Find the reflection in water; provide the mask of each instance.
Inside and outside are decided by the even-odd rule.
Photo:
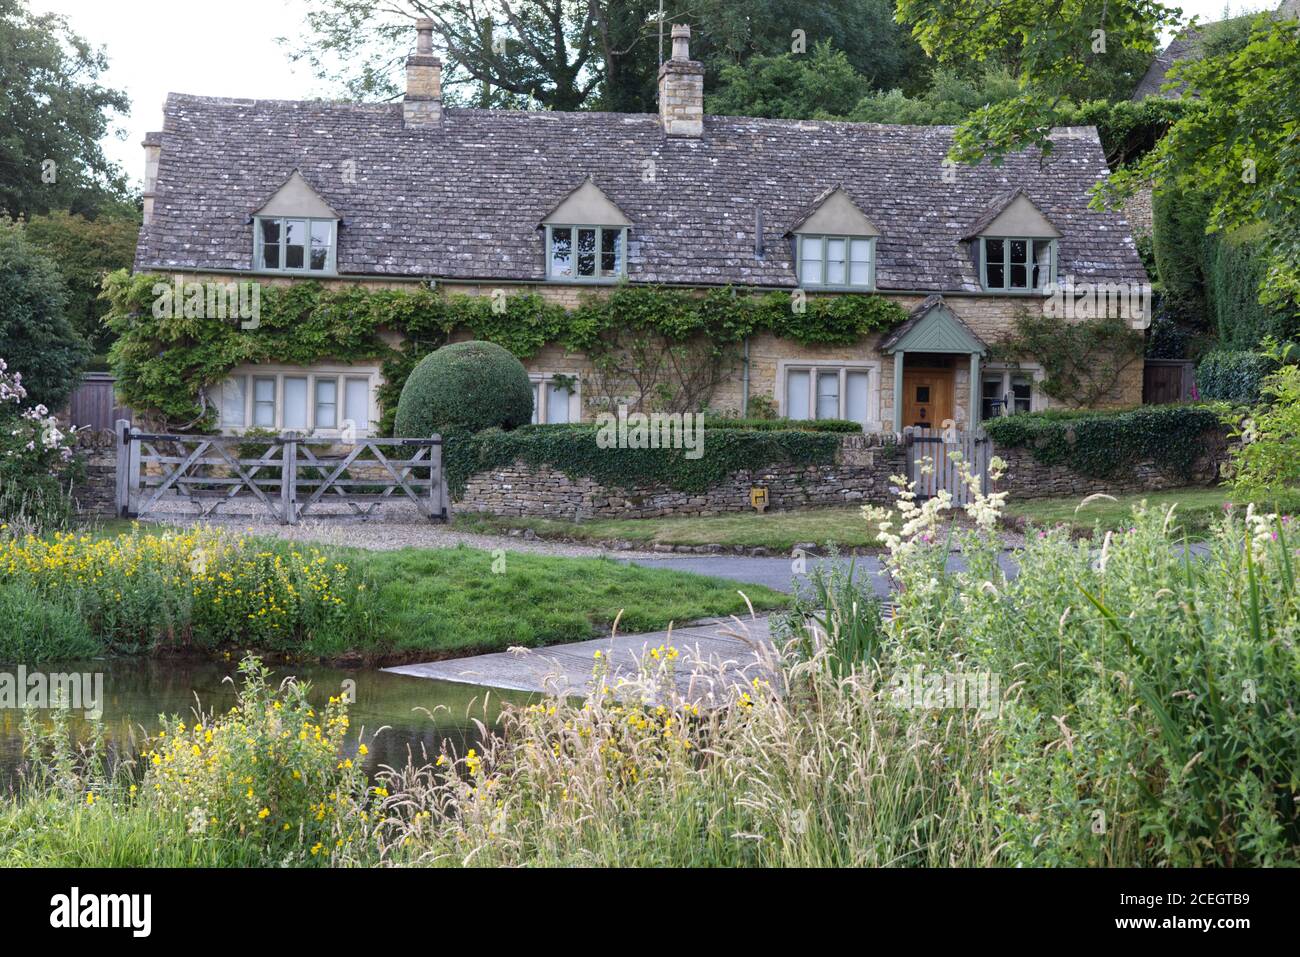
[[[362,669],[333,668],[319,665],[282,665],[273,669],[277,680],[290,675],[311,683],[310,700],[322,706],[330,696],[342,693],[345,681],[355,681],[355,702],[349,708],[352,733],[348,747],[355,748],[358,733],[364,733],[370,752],[362,761],[369,773],[384,765],[399,767],[406,763],[408,752],[421,764],[422,747],[434,756],[445,738],[460,753],[479,738],[475,718],[491,727],[497,722],[503,701],[527,702],[529,695]],[[102,723],[107,744],[114,752],[140,742],[143,730],[150,735],[159,729],[158,714],[176,714],[188,721],[197,707],[224,712],[234,705],[236,687],[227,677],[238,680],[237,662],[135,659],[106,659],[58,663],[42,670],[59,673],[102,672],[104,693]],[[22,710],[0,707],[0,781],[9,786],[22,760]],[[68,722],[79,741],[91,737],[91,725],[82,712],[73,712]],[[17,676],[17,665],[0,664],[0,671]],[[40,718],[48,722],[50,712],[38,712]]]

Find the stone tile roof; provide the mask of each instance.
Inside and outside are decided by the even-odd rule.
[[[495,111],[448,108],[440,128],[404,129],[401,105],[224,99],[172,94],[167,99],[153,221],[141,231],[135,268],[251,269],[252,215],[297,167],[342,218],[337,259],[340,274],[501,281],[544,279],[543,244],[537,224],[589,174],[632,221],[628,251],[629,279],[644,282],[796,286],[791,241],[781,235],[826,189],[839,184],[880,230],[876,284],[882,289],[929,291],[978,290],[972,250],[960,238],[995,196],[1023,187],[1060,231],[1061,271],[1081,279],[1146,280],[1129,228],[1121,214],[1088,209],[1089,189],[1108,172],[1094,128],[1054,130],[1055,152],[1044,162],[1030,151],[1008,157],[1002,166],[957,167],[955,183],[944,183],[942,162],[952,141],[952,127],[916,127],[707,116],[702,138],[666,138],[655,115]],[[756,258],[754,230],[762,211],[765,256]]]
[[[1177,88],[1169,91],[1162,91],[1161,88],[1167,80],[1167,75],[1175,61],[1185,59],[1197,51],[1201,32],[1194,29],[1186,29],[1176,37],[1159,53],[1154,58],[1131,96],[1131,100],[1139,101],[1151,96],[1169,99],[1179,99],[1183,95],[1184,85],[1180,84]]]

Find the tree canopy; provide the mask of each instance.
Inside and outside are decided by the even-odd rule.
[[[130,107],[126,95],[101,85],[98,78],[108,65],[104,53],[73,32],[62,15],[31,13],[22,0],[0,0],[0,102],[0,210],[13,216],[43,213],[57,207],[83,213],[94,212],[103,202],[126,197],[125,181],[120,170],[105,157],[99,142],[107,131],[110,111],[125,112]]]

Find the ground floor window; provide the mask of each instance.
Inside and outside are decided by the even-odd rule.
[[[371,435],[377,416],[376,390],[379,382],[379,369],[362,367],[314,367],[251,366],[238,368],[216,390],[215,402],[218,412],[218,426],[224,431],[244,431],[251,429],[316,433],[353,432],[360,436]]]
[[[575,377],[540,373],[531,375],[533,394],[533,424],[562,424],[580,421],[579,383]]]
[[[1034,370],[991,367],[986,367],[981,374],[981,421],[1000,416],[1032,411],[1034,404]]]
[[[872,390],[875,384],[875,370],[865,365],[818,364],[792,364],[784,366],[781,385],[782,412],[785,417],[798,420],[821,419],[842,419],[857,422],[865,426],[874,420]]]

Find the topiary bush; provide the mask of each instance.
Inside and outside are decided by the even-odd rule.
[[[424,437],[453,428],[477,432],[489,428],[512,429],[530,423],[533,411],[533,394],[530,379],[521,361],[503,347],[490,342],[473,340],[446,345],[427,356],[410,373],[399,398],[393,434],[400,437]]]
[[[1196,384],[1201,398],[1207,400],[1218,400],[1241,404],[1256,405],[1260,398],[1263,380],[1277,365],[1266,354],[1250,351],[1215,350],[1206,354],[1197,367]]]

